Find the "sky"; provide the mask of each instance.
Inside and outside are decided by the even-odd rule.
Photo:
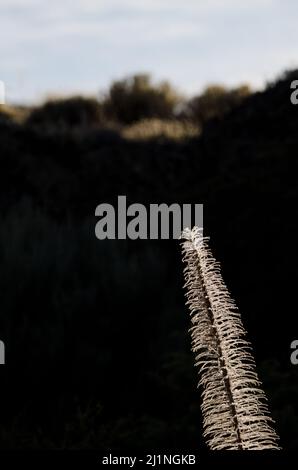
[[[199,93],[209,83],[219,83],[234,87],[242,83],[249,83],[255,88],[260,88],[286,70],[298,66],[297,26],[298,16],[298,0],[0,0],[0,80],[5,83],[7,103],[29,103],[38,102],[51,95],[76,94],[96,95],[107,90],[111,81],[137,73],[150,73],[155,81],[168,79],[183,93],[190,95]]]

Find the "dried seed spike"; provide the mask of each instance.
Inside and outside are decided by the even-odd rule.
[[[195,361],[199,369],[200,378],[199,383],[202,390],[202,410],[204,430],[204,436],[211,450],[250,450],[281,449],[278,445],[278,437],[273,427],[273,421],[269,415],[266,399],[256,372],[255,362],[250,351],[251,347],[246,338],[246,334],[238,311],[221,276],[219,264],[214,259],[208,245],[207,239],[202,236],[202,232],[197,226],[192,229],[185,229],[181,237],[184,241],[182,245],[183,259],[186,265],[184,272],[187,302],[190,311],[192,326],[191,330],[192,344],[192,349],[195,353]]]

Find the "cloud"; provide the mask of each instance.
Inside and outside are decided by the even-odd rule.
[[[50,91],[80,89],[84,91],[105,85],[113,78],[144,70],[151,72],[158,78],[170,78],[182,88],[192,90],[210,81],[234,82],[238,80],[262,83],[262,78],[279,71],[294,57],[298,3],[288,0],[250,0],[246,2],[238,0],[71,0],[0,0],[0,28],[2,41],[0,41],[1,71],[0,79],[15,84],[17,74],[22,74],[22,87],[14,88],[16,97],[33,99],[36,93]]]
[[[203,24],[195,24],[191,18],[172,16],[168,14],[162,15],[151,9],[152,15],[146,15],[134,10],[130,11],[128,7],[138,4],[130,0],[124,2],[112,1],[108,3],[104,1],[84,0],[77,0],[71,4],[56,0],[52,0],[48,7],[44,9],[42,0],[18,0],[2,0],[0,11],[2,15],[2,34],[6,39],[0,47],[4,55],[11,48],[20,47],[21,43],[25,46],[33,42],[76,37],[75,38],[100,40],[110,45],[124,44],[138,47],[142,44],[149,43],[153,44],[159,41],[166,41],[191,38],[203,35],[205,30]],[[23,6],[23,10],[15,9],[16,6]],[[144,2],[148,6],[150,2]],[[115,8],[119,4],[119,9]]]
[[[167,9],[171,9],[190,10],[194,12],[204,12],[208,11],[233,9],[236,10],[248,9],[271,6],[277,1],[275,0],[249,0],[249,2],[242,2],[238,0],[210,0],[206,1],[192,0],[187,0],[185,3],[180,0],[115,0],[102,0],[98,3],[103,9],[108,8],[123,8],[123,4],[126,8],[147,11],[159,11]],[[98,4],[97,0],[87,0],[86,2],[82,0],[82,4],[87,8],[95,9]]]

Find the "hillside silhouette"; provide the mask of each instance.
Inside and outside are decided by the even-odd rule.
[[[190,103],[177,96],[168,101],[163,99],[154,110],[137,99],[131,109],[137,109],[135,120],[130,111],[123,119],[119,106],[117,116],[105,103],[82,98],[58,101],[31,109],[3,109],[0,115],[1,215],[0,246],[0,333],[7,346],[9,365],[3,373],[0,391],[0,448],[26,448],[167,449],[179,444],[181,448],[201,448],[199,397],[188,334],[189,318],[184,302],[180,250],[178,241],[98,241],[95,237],[95,207],[102,202],[116,203],[118,195],[126,195],[128,203],[204,203],[204,229],[216,258],[222,263],[224,278],[239,308],[255,352],[257,363],[284,448],[293,449],[298,446],[298,369],[290,364],[290,344],[298,330],[298,320],[295,312],[298,226],[296,219],[298,200],[297,173],[298,109],[290,103],[290,82],[298,76],[298,71],[290,71],[260,92],[245,91],[240,99],[227,89],[230,105],[216,108],[212,97],[212,112],[203,114],[190,112]],[[151,100],[154,87],[147,78],[146,92]],[[172,97],[174,91],[165,84],[163,90]],[[134,92],[123,84],[122,95]]]

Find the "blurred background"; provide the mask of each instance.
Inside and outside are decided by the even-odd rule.
[[[95,236],[95,207],[102,202],[116,204],[118,195],[126,195],[129,203],[204,203],[204,232],[211,237],[211,246],[223,269],[223,276],[238,305],[255,352],[257,364],[284,449],[295,449],[298,444],[298,368],[290,363],[290,345],[298,330],[296,307],[297,257],[297,142],[298,108],[290,102],[292,80],[298,79],[297,53],[294,49],[295,19],[298,7],[294,1],[252,0],[247,4],[234,1],[127,0],[81,1],[2,0],[0,8],[0,78],[6,85],[6,104],[0,106],[0,338],[6,344],[6,365],[0,368],[0,449],[73,449],[122,450],[204,449],[201,433],[200,397],[188,330],[191,322],[184,301],[180,247],[178,241],[98,241]]]

